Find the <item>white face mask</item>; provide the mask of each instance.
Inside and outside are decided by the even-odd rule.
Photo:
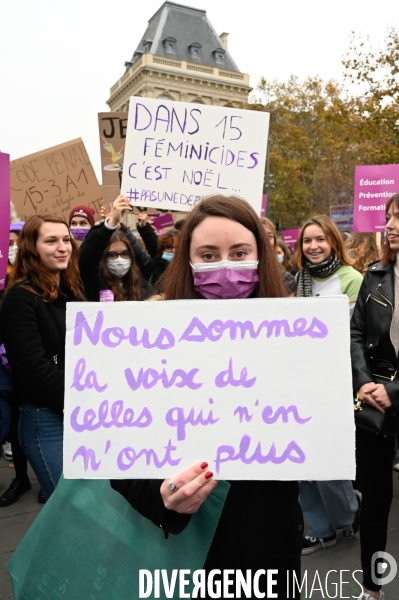
[[[10,264],[14,264],[15,261],[18,248],[16,245],[12,245],[14,246],[9,247],[8,255],[8,259],[10,263]]]
[[[283,264],[284,259],[284,255],[280,254],[277,254],[277,259],[279,264]]]
[[[110,272],[117,277],[122,278],[129,270],[131,266],[131,258],[126,259],[119,256],[116,260],[107,260],[107,266]]]

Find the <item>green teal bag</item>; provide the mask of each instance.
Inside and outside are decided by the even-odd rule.
[[[21,542],[8,564],[15,600],[134,600],[139,598],[139,569],[145,569],[153,572],[157,569],[167,569],[169,583],[172,569],[188,569],[192,572],[203,567],[211,543],[220,517],[229,487],[229,483],[221,481],[191,520],[186,529],[177,536],[171,535],[166,539],[162,530],[136,512],[120,494],[112,489],[108,480],[67,480],[62,478],[53,494],[41,511]],[[179,598],[179,581],[177,577],[174,593],[168,597]],[[166,598],[162,583],[159,598]],[[184,589],[188,593],[193,587],[188,586]],[[154,590],[149,597],[154,599]]]

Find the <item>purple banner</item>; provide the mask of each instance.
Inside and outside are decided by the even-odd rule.
[[[163,215],[150,215],[151,220],[152,224],[156,227],[157,231],[158,232],[162,231],[164,228],[169,227],[174,227],[174,223],[173,218],[171,214],[167,214]]]
[[[260,216],[263,217],[267,216],[266,215],[267,201],[267,194],[262,194],[262,200]]]
[[[302,228],[295,228],[297,229],[287,230],[283,230],[282,233],[282,238],[285,243],[293,250],[295,249],[295,245],[298,239],[301,229]]]
[[[10,211],[10,162],[9,155],[4,153],[0,153],[0,290],[4,289],[8,259],[9,237]]]
[[[354,205],[353,232],[380,232],[385,230],[385,207],[388,200],[394,193],[399,192],[399,164],[392,165],[382,165],[360,166],[356,167],[355,172],[354,199]]]

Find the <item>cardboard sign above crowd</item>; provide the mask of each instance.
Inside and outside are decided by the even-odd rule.
[[[144,206],[166,210],[189,211],[204,197],[212,194],[237,195],[246,199],[260,215],[269,123],[269,113],[239,109],[131,97],[124,159],[121,192],[127,196],[133,206]]]
[[[355,479],[355,444],[349,344],[349,318],[347,297],[340,297],[298,299],[190,300],[159,302],[71,303],[67,305],[64,434],[64,473],[67,478],[171,478],[198,462],[207,461],[217,479],[301,480]]]
[[[100,209],[102,201],[102,193],[94,171],[82,140],[79,138],[12,161],[10,165],[11,189],[11,198],[21,219],[25,221],[30,215],[48,213],[57,215],[67,220],[70,212],[74,206],[82,204],[90,206],[95,210],[95,220],[100,219]]]
[[[115,200],[120,193],[125,146],[128,117],[128,112],[105,112],[98,114],[99,132],[101,155],[102,183],[103,200],[106,206]]]

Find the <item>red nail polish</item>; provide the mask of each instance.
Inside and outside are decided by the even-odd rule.
[[[207,462],[203,462],[200,466],[201,466],[201,469],[206,469],[204,468],[208,467],[208,463]]]
[[[205,479],[210,479],[213,475],[213,473],[209,471],[205,474]]]

